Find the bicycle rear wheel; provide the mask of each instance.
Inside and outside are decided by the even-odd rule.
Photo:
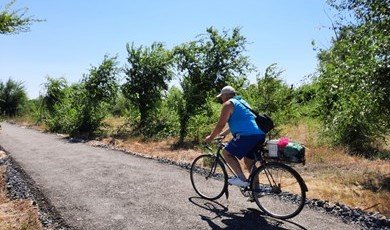
[[[205,199],[214,200],[220,198],[226,190],[228,185],[227,180],[228,177],[225,168],[221,162],[216,156],[210,154],[206,154],[198,157],[194,160],[191,166],[190,173],[191,182],[194,189],[198,195]]]
[[[305,204],[307,188],[303,180],[295,170],[288,166],[282,163],[272,162],[264,165],[257,169],[253,175],[251,182],[252,195],[260,209],[270,216],[281,219],[286,219],[291,218],[299,214],[302,210]]]

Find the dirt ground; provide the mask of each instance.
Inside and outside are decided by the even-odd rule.
[[[37,207],[33,205],[32,200],[11,200],[7,198],[7,195],[5,177],[6,166],[0,166],[0,230],[29,229],[34,230],[39,229],[43,229],[39,220]],[[2,151],[0,151],[0,159],[5,157],[7,155]]]

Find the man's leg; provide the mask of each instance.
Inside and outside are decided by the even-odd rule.
[[[236,157],[230,154],[229,152],[224,149],[223,152],[223,156],[226,161],[228,164],[233,170],[236,174],[242,181],[246,181],[246,179],[245,175],[244,175],[240,165],[239,162]]]
[[[255,162],[254,160],[247,157],[242,158],[244,159],[244,163],[245,167],[248,172],[248,175],[251,173],[252,167],[253,166]]]
[[[255,163],[256,163],[255,160],[251,159],[247,157],[244,157],[244,164],[246,168],[247,169],[249,174],[252,173],[251,171]],[[254,178],[255,187],[258,187],[259,183],[259,178],[257,177]]]
[[[244,164],[246,169],[248,170],[249,174],[252,173],[251,171],[254,164],[256,163],[255,160],[245,157],[244,158]],[[254,179],[253,177],[254,188],[257,189],[259,188],[259,179],[260,178],[256,177]],[[252,192],[246,201],[252,202],[256,201],[255,200],[252,194]]]

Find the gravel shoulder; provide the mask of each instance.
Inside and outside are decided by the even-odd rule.
[[[321,201],[309,201],[309,206],[298,216],[289,221],[282,221],[266,217],[259,211],[255,204],[246,202],[237,189],[231,188],[231,195],[229,200],[221,199],[216,202],[205,201],[197,197],[193,191],[189,179],[187,166],[174,163],[169,161],[163,162],[136,156],[111,149],[96,148],[80,143],[71,143],[67,140],[52,134],[46,134],[12,125],[3,122],[3,130],[0,134],[0,145],[10,153],[12,168],[16,168],[18,172],[24,172],[19,177],[28,182],[26,186],[31,188],[29,194],[41,193],[32,200],[43,200],[43,203],[37,202],[42,212],[53,216],[49,218],[46,226],[50,225],[57,229],[148,229],[152,228],[167,229],[187,228],[194,229],[226,228],[241,229],[346,229],[372,228],[377,227],[388,229],[388,220],[378,220],[383,226],[357,225],[359,216],[352,216],[352,220],[345,224],[341,218],[336,217],[338,213],[331,214],[327,213],[337,209],[340,213],[348,211],[336,205],[331,205]],[[10,187],[24,187],[16,183],[10,182]],[[17,173],[10,172],[9,177],[13,178]],[[343,219],[348,222],[348,217]]]

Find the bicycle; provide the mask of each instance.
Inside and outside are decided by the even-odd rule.
[[[250,172],[248,181],[251,183],[247,188],[240,188],[242,194],[247,197],[251,196],[262,211],[270,216],[281,219],[289,219],[299,214],[302,210],[305,204],[306,196],[308,189],[302,177],[291,167],[276,159],[270,159],[266,157],[267,151],[266,142],[254,150],[254,163]],[[219,152],[225,147],[221,137],[215,139],[217,146],[217,151],[214,153],[208,153],[197,157],[193,162],[190,169],[190,176],[192,185],[196,193],[201,197],[210,200],[215,200],[219,198],[225,193],[228,199],[228,176],[226,168],[234,175],[236,175]],[[208,145],[207,149],[212,150]]]

